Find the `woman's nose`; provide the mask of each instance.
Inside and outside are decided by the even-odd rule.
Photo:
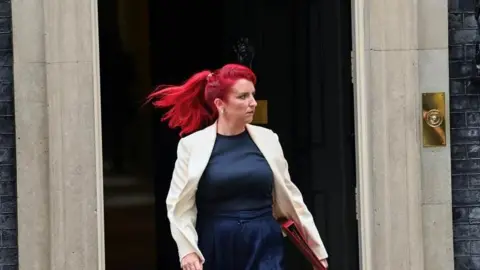
[[[256,102],[255,98],[252,97],[252,99],[250,103],[250,106],[255,107],[257,106],[257,102]]]

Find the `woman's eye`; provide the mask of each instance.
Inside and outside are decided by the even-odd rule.
[[[241,99],[246,99],[250,97],[250,96],[254,97],[255,95],[255,93],[244,93],[246,94],[242,94],[238,97]]]

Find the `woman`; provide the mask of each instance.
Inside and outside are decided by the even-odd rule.
[[[256,106],[255,93],[256,75],[249,69],[241,65],[229,64],[214,72],[203,71],[194,75],[182,85],[162,88],[148,96],[156,108],[170,108],[162,119],[168,121],[171,128],[181,128],[181,135],[190,134],[180,140],[171,185],[166,201],[172,235],[177,244],[182,270],[248,270],[283,270],[283,244],[281,228],[275,217],[283,217],[292,219],[298,224],[302,224],[304,232],[310,239],[310,246],[326,267],[327,254],[312,217],[305,205],[301,194],[296,186],[291,182],[286,161],[277,135],[269,129],[248,124],[252,121]],[[210,126],[200,130],[201,126],[206,124]]]

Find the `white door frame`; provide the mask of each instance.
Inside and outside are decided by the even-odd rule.
[[[372,254],[372,236],[374,228],[372,223],[373,213],[373,205],[370,199],[372,198],[372,188],[369,179],[370,179],[371,167],[369,155],[369,125],[367,93],[368,78],[367,59],[369,50],[365,46],[366,42],[365,23],[365,7],[366,5],[364,0],[352,0],[351,6],[352,12],[352,46],[353,50],[352,55],[352,79],[354,86],[355,141],[356,151],[356,165],[357,187],[356,198],[358,225],[360,269],[364,270],[373,269]]]

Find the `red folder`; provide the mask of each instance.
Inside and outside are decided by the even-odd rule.
[[[284,232],[285,232],[287,236],[292,242],[301,252],[312,265],[316,270],[327,270],[309,246],[305,236],[301,232],[297,227],[293,220],[281,220],[280,223]]]

